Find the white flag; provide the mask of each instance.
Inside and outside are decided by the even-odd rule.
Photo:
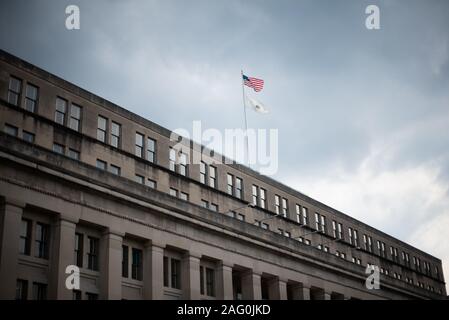
[[[267,113],[269,112],[266,106],[259,101],[246,95],[246,106],[251,108],[255,111],[261,113]]]

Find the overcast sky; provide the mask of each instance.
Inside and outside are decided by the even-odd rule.
[[[14,1],[0,1],[0,47],[5,50],[63,78],[170,129],[183,128],[191,130],[193,120],[201,120],[204,128],[242,128],[243,122],[240,70],[265,80],[265,89],[256,96],[270,108],[270,114],[248,113],[249,128],[279,128],[279,172],[274,178],[294,188],[442,259],[445,267],[445,275],[449,278],[449,193],[449,1],[265,1],[261,0],[243,1],[77,1]],[[68,31],[65,27],[65,6],[77,4],[81,12],[81,30]],[[365,9],[371,3],[380,7],[380,30],[367,30]]]

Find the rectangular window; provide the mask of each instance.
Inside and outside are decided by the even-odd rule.
[[[190,196],[186,193],[182,192],[181,191],[179,195],[180,199],[187,201],[188,201],[189,197]]]
[[[8,125],[10,124],[5,124],[4,130],[6,134],[17,137],[18,135],[18,128],[14,126]]]
[[[87,252],[88,258],[88,269],[95,271],[99,270],[98,264],[99,244],[99,239],[92,237],[88,237],[88,254]]]
[[[181,289],[181,261],[177,259],[171,258],[171,287],[177,289]]]
[[[210,166],[209,169],[209,186],[213,188],[216,188],[216,167],[212,166]]]
[[[202,199],[201,202],[201,206],[204,208],[208,208],[209,204],[208,201]]]
[[[320,230],[320,217],[318,213],[315,213],[315,230]]]
[[[121,126],[121,125],[113,121],[112,120],[111,127],[111,140],[110,142],[111,146],[112,146],[116,148],[120,148]]]
[[[200,266],[200,294],[203,295],[204,295],[205,290],[204,285],[204,267],[202,266]]]
[[[350,227],[348,227],[349,242],[352,246],[354,244],[353,237],[353,229]]]
[[[62,145],[57,143],[54,143],[53,146],[53,151],[60,154],[64,154],[65,152],[65,146]]]
[[[288,203],[287,199],[283,198],[282,199],[282,215],[285,217],[287,217],[288,211]]]
[[[48,259],[49,249],[49,226],[45,224],[41,223],[36,223],[35,247],[35,256],[38,258]]]
[[[15,106],[19,106],[20,104],[20,98],[22,86],[22,80],[19,79],[11,76],[10,78],[8,92],[8,102],[13,105]]]
[[[33,283],[33,299],[36,300],[46,300],[47,298],[47,285],[45,284],[34,282]]]
[[[87,300],[93,301],[98,300],[98,294],[86,292],[86,296]]]
[[[144,184],[145,178],[143,176],[139,175],[136,174],[135,176],[135,180],[137,183]]]
[[[144,137],[142,134],[138,133],[136,133],[135,138],[135,155],[138,157],[142,158],[143,157],[143,153],[144,145],[143,147],[144,141]]]
[[[35,134],[28,132],[24,130],[22,134],[23,140],[30,143],[34,143],[35,141]]]
[[[333,237],[336,238],[337,238],[337,225],[336,221],[333,220],[332,223],[333,233]]]
[[[111,164],[109,168],[109,171],[114,174],[120,176],[121,174],[121,168],[117,166]]]
[[[16,283],[16,290],[15,299],[18,300],[27,300],[28,282],[29,281],[18,279]]]
[[[354,229],[353,232],[354,246],[357,247],[359,246],[358,239],[358,231]]]
[[[31,112],[35,112],[37,108],[38,98],[38,89],[37,87],[33,85],[28,83],[26,87],[25,100],[25,109]]]
[[[307,208],[303,206],[302,209],[303,224],[306,225],[308,225],[309,218],[308,215],[308,210]]]
[[[169,193],[171,196],[178,197],[178,190],[173,188],[170,188]]]
[[[170,170],[175,172],[176,170],[176,151],[172,148],[170,146],[169,155],[169,168]]]
[[[258,187],[256,185],[252,185],[252,202],[254,206],[257,206],[258,204]]]
[[[70,128],[76,131],[80,131],[81,111],[81,107],[77,105],[72,103],[70,110],[70,114],[69,125]]]
[[[258,189],[260,190],[260,202],[259,206],[264,209],[266,208],[266,190],[262,188]]]
[[[99,159],[97,159],[96,164],[96,166],[98,169],[105,170],[107,169],[107,164],[106,162]]]
[[[75,255],[74,259],[76,266],[80,267],[81,269],[83,266],[83,234],[77,233],[75,235],[75,246],[74,255]]]
[[[156,189],[157,183],[156,185],[156,181],[149,179],[147,181],[147,186],[153,189]]]
[[[218,212],[218,205],[213,203],[211,203],[209,209],[215,212]]]
[[[205,162],[201,161],[200,164],[200,182],[204,184],[206,184],[207,171],[206,170],[207,167]]]
[[[320,216],[321,222],[321,232],[325,234],[327,233],[326,222],[326,217],[323,215]]]
[[[165,256],[163,258],[163,279],[164,285],[165,287],[169,287],[169,258]]]
[[[80,160],[80,152],[76,150],[69,148],[68,152],[68,156],[73,159],[76,160]]]
[[[106,143],[107,131],[107,124],[108,120],[104,117],[100,115],[98,116],[97,125],[97,140]]]
[[[188,175],[187,162],[187,156],[186,154],[181,152],[179,155],[179,174],[184,175],[182,176],[186,176]]]
[[[234,193],[234,176],[228,173],[227,176],[227,192],[229,195],[233,195]]]
[[[132,250],[132,279],[138,280],[141,281],[142,279],[142,254],[142,250],[134,248]]]
[[[275,213],[278,214],[280,213],[280,197],[277,195],[275,195]]]
[[[295,207],[296,219],[297,223],[301,224],[302,223],[301,216],[301,208],[299,204],[296,204]]]
[[[22,219],[21,224],[20,241],[19,250],[20,254],[29,255],[30,255],[31,235],[31,221],[26,219]]]
[[[63,125],[65,124],[65,118],[67,110],[67,101],[64,99],[57,97],[56,100],[55,120],[56,123]]]
[[[125,245],[122,245],[122,277],[128,278],[129,259],[129,247]]]
[[[215,275],[214,270],[210,268],[206,268],[206,292],[207,296],[211,296],[214,297],[215,295]]]
[[[72,293],[72,300],[81,300],[82,298],[82,294],[80,290],[73,290]]]
[[[241,178],[236,177],[235,180],[235,197],[242,199],[243,189],[243,183]]]
[[[156,142],[155,140],[151,138],[147,138],[147,159],[149,162],[156,163]]]

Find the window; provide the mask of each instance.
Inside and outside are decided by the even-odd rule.
[[[134,248],[132,250],[132,279],[133,279],[141,281],[142,279],[142,250]]]
[[[145,179],[144,178],[143,176],[136,174],[135,176],[135,180],[137,183],[144,184]]]
[[[323,215],[320,216],[321,220],[321,232],[325,234],[327,233],[326,222],[326,217]]]
[[[68,152],[68,156],[73,159],[76,160],[80,160],[80,152],[76,150],[69,148]]]
[[[368,236],[364,234],[363,237],[365,250],[369,251],[367,252],[372,252],[373,248],[372,247],[372,237],[370,236]]]
[[[107,163],[106,162],[99,159],[97,159],[96,164],[97,168],[102,170],[106,170],[107,166]]]
[[[109,171],[114,174],[120,176],[121,172],[121,168],[117,166],[111,164],[109,168]]]
[[[154,139],[150,138],[148,138],[147,141],[147,160],[153,163],[157,162],[156,161],[156,142]]]
[[[18,128],[14,126],[8,125],[10,124],[5,124],[4,130],[6,134],[17,137],[18,135]]]
[[[28,282],[29,281],[18,279],[16,283],[16,290],[15,299],[18,300],[27,300]]]
[[[169,168],[171,171],[175,171],[176,165],[176,151],[172,148],[170,146],[169,155]]]
[[[258,204],[258,186],[254,185],[252,185],[252,202],[254,206],[257,206]]]
[[[99,239],[92,237],[88,237],[88,254],[87,252],[88,258],[88,269],[95,271],[99,271],[98,264],[99,243]]]
[[[305,244],[310,246],[311,245],[311,241],[308,239],[304,239],[304,242]]]
[[[100,115],[98,116],[97,127],[97,139],[102,142],[106,143],[107,129],[107,124],[108,120]]]
[[[262,188],[259,189],[260,193],[260,201],[259,206],[264,209],[266,208],[266,190]]]
[[[207,167],[205,162],[201,161],[200,166],[200,182],[204,184],[206,184],[206,180],[207,174],[206,169]]]
[[[28,132],[24,130],[22,134],[23,138],[23,140],[30,143],[34,143],[35,141],[35,134]]]
[[[283,198],[282,199],[282,215],[285,217],[287,217],[288,211],[288,203],[287,199]]]
[[[181,289],[181,261],[177,259],[171,258],[170,261],[170,281],[171,279],[170,287],[177,289]]]
[[[235,194],[234,193],[234,176],[228,173],[227,176],[227,193],[231,195]]]
[[[333,220],[332,223],[333,233],[333,237],[336,238],[337,238],[337,225],[336,221]]]
[[[280,213],[280,197],[277,195],[275,195],[275,213],[278,214]]]
[[[149,179],[147,181],[147,186],[153,189],[156,189],[156,181]]]
[[[353,232],[354,246],[357,247],[359,246],[358,239],[358,231],[354,229]]]
[[[315,230],[320,230],[320,215],[317,213],[315,213]]]
[[[348,227],[349,242],[352,246],[354,244],[353,235],[353,229],[350,227]]]
[[[53,151],[60,154],[64,154],[65,152],[65,146],[62,145],[57,143],[54,143],[53,146]]]
[[[349,243],[354,246],[358,247],[358,231],[350,227],[348,229],[349,239]]]
[[[188,201],[189,197],[190,196],[186,193],[182,192],[180,192],[180,196],[179,194],[180,199],[187,201]]]
[[[73,290],[72,293],[72,300],[80,300],[82,299],[82,295],[80,290]]]
[[[19,106],[20,104],[20,97],[22,85],[22,80],[19,79],[14,77],[10,77],[8,92],[8,102],[13,105],[15,106]]]
[[[269,225],[266,223],[262,222],[258,220],[255,220],[255,224],[259,227],[265,230],[269,230]]]
[[[216,204],[211,203],[209,209],[213,211],[218,212],[218,205]]]
[[[129,257],[129,247],[125,245],[122,245],[122,277],[128,278]]]
[[[172,196],[177,197],[178,197],[178,190],[173,188],[170,188],[169,194]]]
[[[380,256],[385,257],[386,257],[385,247],[385,243],[378,240],[377,242],[377,246],[379,253]]]
[[[56,100],[55,120],[56,123],[63,125],[65,124],[65,118],[67,107],[67,101],[64,99],[57,97]]]
[[[300,224],[302,223],[301,216],[301,209],[300,205],[296,204],[295,207],[296,217],[296,221]]]
[[[111,127],[111,140],[110,142],[111,146],[115,147],[116,148],[120,148],[120,143],[121,129],[121,125],[113,121],[112,120]]]
[[[241,178],[237,177],[235,179],[235,187],[236,185],[235,193],[235,197],[239,198],[240,199],[242,198],[243,190],[243,182]]]
[[[308,215],[308,210],[307,208],[303,206],[302,209],[303,223],[304,225],[308,225],[309,218]]]
[[[187,155],[184,153],[180,152],[179,157],[179,173],[184,176],[187,176]]]
[[[205,208],[208,208],[209,204],[208,201],[202,199],[201,202],[201,206]]]
[[[27,84],[26,88],[25,101],[25,109],[31,112],[35,112],[36,110],[38,98],[38,88],[35,86],[31,84]]]
[[[214,270],[210,268],[206,268],[206,295],[214,297],[215,295],[215,275]]]
[[[47,285],[45,284],[34,282],[33,283],[33,299],[36,300],[46,300],[47,298]]]
[[[143,145],[144,141],[144,137],[142,134],[138,133],[136,133],[135,138],[135,155],[138,157],[142,158],[143,156],[143,150],[144,146]]]
[[[216,167],[212,166],[210,166],[209,169],[209,186],[213,187],[211,188],[216,188]]]
[[[74,259],[76,266],[80,267],[81,269],[83,266],[83,235],[79,233],[76,233],[75,236],[75,246],[74,255],[75,255]]]
[[[35,247],[35,256],[38,258],[48,259],[48,257],[49,251],[48,253],[49,245],[49,226],[45,224],[41,223],[36,223]]]
[[[30,255],[31,234],[31,221],[26,219],[22,219],[21,224],[20,241],[19,250],[20,254],[29,255]]]
[[[72,129],[76,131],[80,131],[81,111],[81,107],[75,104],[72,104],[70,110],[69,128],[70,127]]]

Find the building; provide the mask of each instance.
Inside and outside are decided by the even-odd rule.
[[[225,164],[222,157],[204,157],[201,164],[186,164],[186,157],[198,152],[197,146],[186,151],[172,150],[169,131],[118,106],[5,52],[0,52],[0,298],[6,299],[326,299],[445,299],[446,293],[441,260],[434,257],[256,172],[237,164]],[[81,290],[68,290],[65,285],[68,265],[80,266]],[[381,288],[369,291],[365,285],[367,264],[379,266]]]

